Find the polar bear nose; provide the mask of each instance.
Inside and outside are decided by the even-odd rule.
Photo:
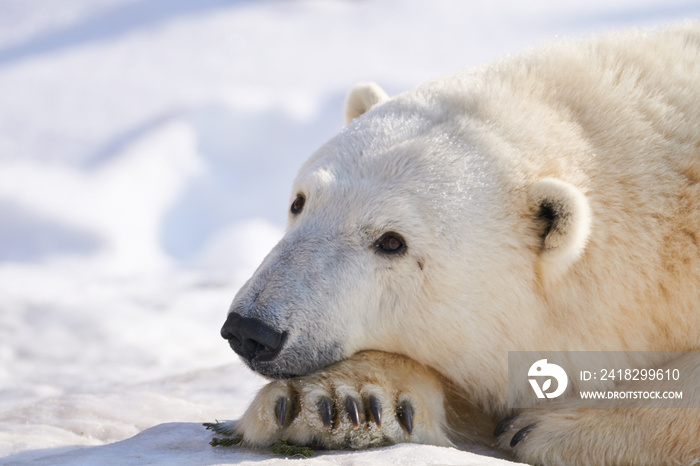
[[[221,330],[221,335],[224,339],[228,340],[231,347],[238,355],[249,361],[268,361],[273,359],[278,354],[285,342],[287,336],[287,332],[280,332],[274,329],[257,318],[243,317],[233,311],[228,316],[226,321]]]

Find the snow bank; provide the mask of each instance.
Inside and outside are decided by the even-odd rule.
[[[271,464],[284,461],[272,455],[237,449],[211,448],[201,422],[237,418],[264,381],[241,365],[218,334],[232,296],[282,234],[292,177],[305,158],[342,126],[342,106],[346,90],[357,81],[372,79],[394,94],[429,78],[483,62],[558,36],[576,36],[614,27],[651,26],[700,14],[700,6],[681,1],[623,0],[613,4],[599,0],[574,5],[540,0],[525,2],[380,1],[66,0],[58,3],[47,0],[0,0],[0,458],[2,463],[73,464],[123,463],[216,464],[241,462]],[[497,464],[501,460],[438,447],[401,445],[367,452],[330,452],[308,461],[313,464]]]

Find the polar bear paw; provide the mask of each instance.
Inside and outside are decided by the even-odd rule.
[[[360,353],[314,374],[293,379],[271,382],[260,391],[241,419],[231,424],[231,432],[241,437],[243,446],[266,447],[281,441],[315,448],[338,449],[358,449],[404,442],[452,445],[445,434],[444,392],[438,375],[423,366],[402,356],[371,351]]]
[[[497,444],[506,451],[510,450],[520,462],[543,465],[580,464],[692,464],[696,462],[698,450],[696,445],[685,445],[681,442],[669,443],[668,438],[668,425],[681,432],[697,430],[698,417],[687,417],[682,409],[646,409],[560,408],[551,410],[527,409],[516,415],[505,418],[496,428],[494,433],[498,438]]]
[[[577,457],[572,455],[571,449],[577,449],[584,450],[577,440],[583,434],[580,423],[585,414],[583,410],[562,409],[551,411],[531,409],[505,418],[496,427],[494,434],[498,439],[497,444],[503,450],[513,452],[518,460],[536,464],[568,464],[568,459]],[[579,450],[578,456],[582,455]]]

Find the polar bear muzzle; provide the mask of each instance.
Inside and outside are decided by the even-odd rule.
[[[257,362],[270,361],[278,355],[284,344],[288,336],[288,332],[279,332],[258,319],[249,317],[244,317],[232,311],[228,316],[221,330],[221,335],[224,339],[228,340],[229,344],[234,351],[248,362]]]

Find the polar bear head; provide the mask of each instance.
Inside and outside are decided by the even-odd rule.
[[[468,95],[456,97],[449,86],[425,86],[392,100],[375,84],[359,84],[349,95],[346,111],[347,126],[308,160],[299,171],[289,201],[289,217],[286,233],[235,297],[221,334],[252,369],[275,379],[303,375],[362,350],[372,349],[400,353],[438,368],[447,364],[472,364],[470,356],[477,353],[495,354],[504,332],[512,343],[538,323],[537,312],[518,313],[523,306],[537,310],[546,288],[567,274],[584,250],[590,227],[590,212],[583,192],[566,181],[549,177],[533,179],[519,163],[517,150],[491,132],[487,121],[473,117],[477,106]]]

